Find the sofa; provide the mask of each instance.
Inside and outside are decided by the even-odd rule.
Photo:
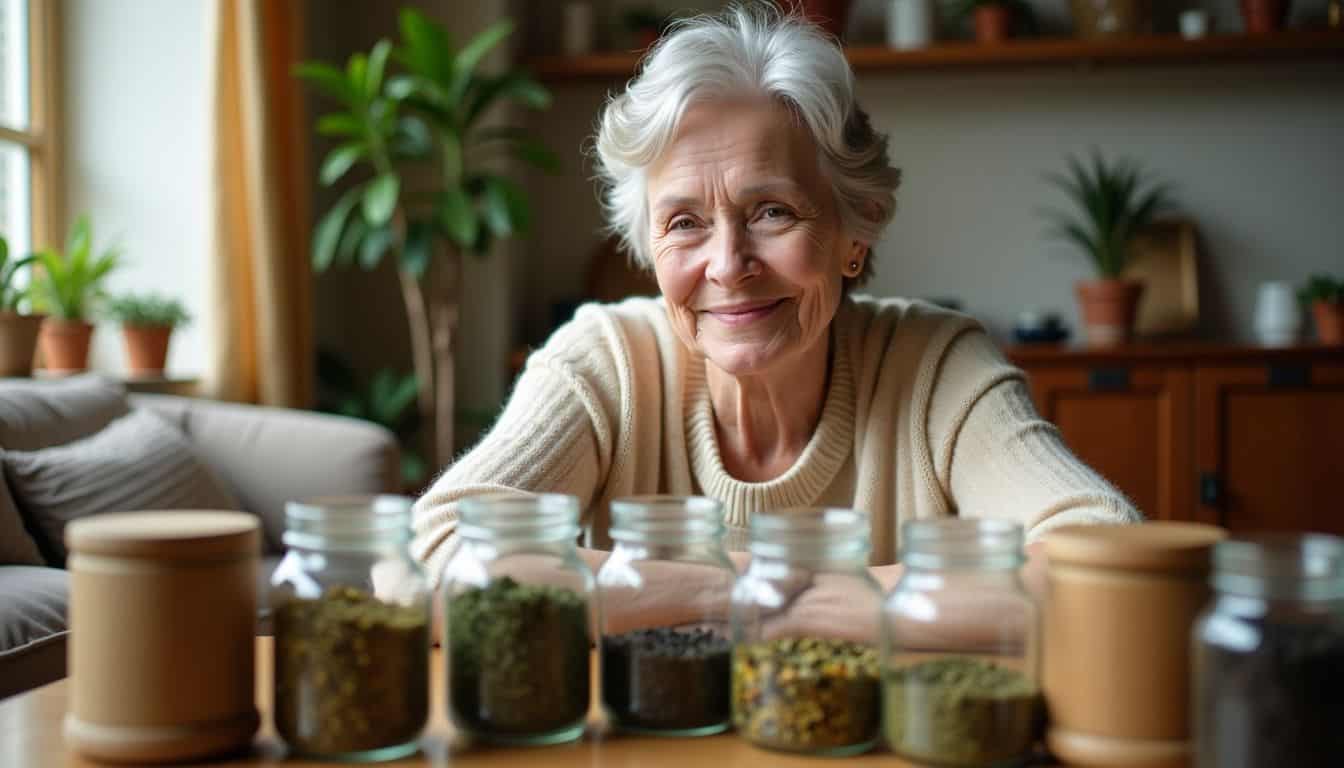
[[[88,374],[58,380],[0,379],[0,457],[5,465],[0,490],[0,699],[61,678],[66,671],[66,612],[68,584],[60,532],[65,516],[79,516],[77,509],[113,505],[141,478],[151,492],[156,462],[174,465],[173,472],[186,472],[216,490],[190,498],[231,499],[231,506],[259,516],[263,531],[263,556],[257,577],[264,605],[265,585],[282,552],[285,501],[308,496],[396,492],[399,486],[397,443],[389,431],[368,422],[318,413],[169,396],[128,394],[118,381]],[[136,477],[121,481],[102,471],[80,475],[51,469],[53,463],[77,461],[82,450],[115,465],[108,443],[115,433],[133,436],[126,455],[143,452],[146,457],[121,462],[134,464]],[[165,490],[148,494],[151,508],[176,497]],[[96,492],[82,493],[79,484],[89,484],[106,483]],[[166,443],[157,455],[145,441]],[[162,438],[141,438],[145,427]],[[140,422],[140,433],[120,427]]]

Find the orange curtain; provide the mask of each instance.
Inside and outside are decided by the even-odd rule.
[[[311,407],[314,390],[312,280],[309,265],[309,192],[302,93],[291,71],[302,54],[302,3],[297,0],[215,0],[215,42],[213,178],[216,184],[213,217],[211,360],[205,378],[206,392],[216,398],[290,407]]]

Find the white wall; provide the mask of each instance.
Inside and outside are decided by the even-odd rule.
[[[123,246],[129,264],[109,279],[112,293],[156,291],[182,300],[193,315],[194,323],[174,334],[168,366],[170,375],[199,374],[208,360],[205,343],[210,207],[210,105],[211,3],[206,0],[64,0],[64,110],[66,145],[66,209],[71,223],[82,212],[90,213],[97,247],[116,241]],[[119,327],[101,322],[94,340],[92,367],[109,373],[125,371]]]

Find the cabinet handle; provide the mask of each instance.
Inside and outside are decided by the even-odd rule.
[[[1204,472],[1199,475],[1199,486],[1200,502],[1205,505],[1216,508],[1221,505],[1221,479],[1219,474],[1215,472]]]
[[[1115,368],[1094,368],[1089,371],[1088,387],[1091,392],[1106,392],[1127,391],[1130,386],[1129,369],[1121,367]]]

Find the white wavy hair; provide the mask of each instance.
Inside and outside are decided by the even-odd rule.
[[[731,5],[724,13],[680,20],[646,57],[641,71],[621,94],[610,97],[603,110],[595,139],[596,165],[608,227],[640,266],[651,268],[646,169],[658,159],[674,137],[681,118],[692,104],[704,100],[765,95],[787,106],[809,131],[818,148],[821,168],[832,187],[843,226],[850,237],[870,244],[877,241],[893,216],[900,171],[889,164],[886,135],[876,133],[854,97],[853,73],[838,44],[819,28],[795,14],[780,13],[770,2]],[[845,284],[861,283],[871,275],[871,248],[859,277]]]

